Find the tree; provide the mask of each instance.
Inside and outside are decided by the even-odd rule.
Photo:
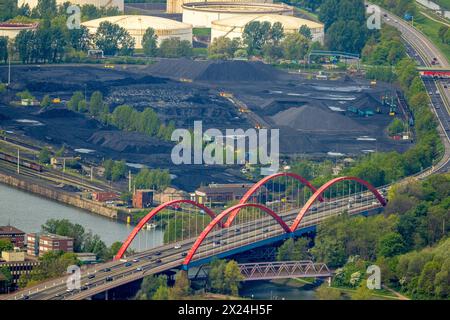
[[[109,252],[110,257],[114,257],[118,252],[122,246],[123,244],[123,243],[119,241],[115,241],[117,242],[112,243],[110,248],[109,250],[110,254]]]
[[[0,239],[0,255],[2,251],[8,251],[13,250],[14,247],[12,243],[7,239]]]
[[[89,106],[89,110],[90,114],[94,116],[98,116],[103,109],[104,104],[103,100],[103,96],[101,92],[100,91],[96,91],[92,93],[90,100]]]
[[[125,29],[116,24],[111,23],[107,21],[102,21],[99,26],[94,37],[94,41],[97,47],[103,51],[105,55],[114,55],[118,54],[125,55],[130,55],[134,52],[135,41]]]
[[[175,283],[173,287],[169,289],[169,296],[170,300],[179,300],[188,297],[191,291],[190,287],[190,283],[187,272],[183,270],[176,274]]]
[[[306,238],[300,238],[295,241],[291,238],[287,240],[278,248],[276,257],[277,261],[290,261],[288,260],[294,261],[305,260],[309,258],[308,250],[309,240]]]
[[[193,51],[192,50],[192,45],[189,41],[185,40],[181,40],[177,38],[168,38],[161,41],[158,52],[159,56],[167,58],[188,57],[192,56]]]
[[[268,21],[261,22],[257,21],[251,21],[245,25],[242,37],[243,37],[243,42],[247,47],[247,51],[249,55],[254,54],[260,51],[265,43],[270,37],[271,25]]]
[[[42,100],[40,104],[41,107],[46,108],[44,107],[49,107],[51,104],[51,100],[49,95],[45,95]]]
[[[168,300],[169,298],[169,288],[166,286],[159,286],[155,293],[152,297],[153,300]]]
[[[236,39],[236,38],[232,40],[227,37],[223,36],[215,38],[214,39],[208,48],[208,54],[210,58],[214,56],[216,56],[220,57],[224,59],[228,59],[233,58],[235,53],[239,48],[239,39]]]
[[[362,283],[351,296],[351,299],[354,300],[373,300],[371,290],[369,289],[364,281],[362,281]]]
[[[80,102],[84,101],[85,98],[83,93],[80,91],[75,91],[70,100],[67,102],[67,106],[70,110],[77,111],[82,111],[80,107]]]
[[[50,163],[51,154],[49,149],[46,147],[45,147],[41,149],[38,155],[38,159],[40,163],[46,164]]]
[[[427,296],[431,297],[435,295],[435,279],[440,270],[440,264],[435,261],[430,261],[425,264],[421,273],[418,279],[417,285],[419,292]]]
[[[280,43],[281,39],[285,36],[284,32],[284,28],[281,22],[275,22],[271,27],[269,33],[269,39],[272,44],[277,45]]]
[[[340,300],[341,296],[341,292],[339,290],[335,289],[329,287],[327,283],[324,282],[323,284],[318,287],[315,291],[315,297],[320,300]]]
[[[80,51],[87,51],[91,46],[91,40],[92,42],[91,36],[86,26],[80,26],[80,28],[76,28],[74,29],[68,30],[68,33],[69,43],[73,49]]]
[[[282,42],[281,45],[283,49],[284,55],[285,58],[291,60],[300,60],[304,59],[309,49],[309,45],[308,41],[305,37],[298,33],[291,33],[286,36]]]
[[[139,291],[138,291],[136,295],[136,299],[141,300],[148,300],[152,299],[155,295],[158,289],[162,287],[166,287],[167,289],[167,277],[165,276],[156,276],[152,275],[154,276],[150,276],[144,277],[144,278]],[[160,291],[160,292],[157,297],[159,298],[160,296],[165,294],[165,291],[164,293]],[[167,296],[168,298],[168,294],[167,292]],[[160,299],[155,299],[158,300]]]
[[[234,296],[238,296],[238,292],[240,285],[240,281],[242,281],[244,277],[243,276],[240,271],[239,267],[236,261],[232,260],[226,264],[224,271],[224,279],[225,291],[226,289],[227,293],[231,293]]]
[[[4,36],[0,36],[0,62],[2,62],[6,63],[8,59],[8,37]]]
[[[49,19],[55,16],[56,16],[57,11],[56,0],[38,0],[37,5],[33,10],[33,16],[36,17],[43,19]]]
[[[388,127],[389,135],[394,136],[392,135],[397,135],[403,133],[405,129],[405,124],[400,119],[396,118],[392,120],[392,121]]]
[[[399,233],[395,232],[392,232],[385,235],[381,238],[379,239],[378,244],[378,255],[380,255],[386,257],[391,257],[404,253],[405,249],[405,245],[404,241],[402,237]]]
[[[93,235],[91,231],[89,231],[89,232],[83,235],[83,243],[82,252],[88,252],[96,254],[97,258],[100,259],[105,260],[109,258],[109,253],[108,249],[106,245],[101,239],[99,235]]]
[[[155,33],[155,31],[153,28],[149,27],[150,28],[147,28],[143,36],[142,42],[142,46],[144,50],[144,54],[148,56],[156,56],[157,52],[157,41],[158,37]]]
[[[299,33],[305,37],[306,39],[311,40],[312,40],[313,36],[312,37],[311,29],[306,25],[302,25],[299,29]]]

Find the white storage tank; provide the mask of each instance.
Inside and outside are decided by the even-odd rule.
[[[246,25],[250,22],[255,21],[263,22],[266,21],[272,24],[279,22],[283,25],[285,34],[290,33],[298,32],[301,26],[306,25],[311,31],[313,41],[317,41],[323,44],[324,38],[324,24],[313,21],[292,16],[272,14],[247,14],[224,19],[217,20],[211,22],[211,40],[223,36],[227,37],[231,39],[236,38],[242,38],[242,34]]]
[[[191,24],[195,27],[211,27],[211,22],[213,21],[220,20],[242,15],[271,14],[293,16],[293,7],[280,3],[276,4],[268,3],[249,3],[227,2],[203,2],[201,3],[187,3],[182,5],[183,12],[182,17],[183,22]]]
[[[69,2],[74,5],[77,5],[82,6],[87,4],[91,4],[97,7],[98,8],[105,7],[109,8],[110,7],[116,7],[121,11],[123,12],[124,8],[124,0],[56,0],[56,5],[61,5],[67,2]],[[28,4],[30,8],[31,9],[32,9],[37,6],[38,2],[38,0],[18,0],[18,6],[20,7],[24,4]]]
[[[126,29],[135,40],[135,48],[139,49],[142,48],[142,38],[146,30],[150,27],[154,29],[155,33],[158,37],[158,44],[163,40],[169,38],[177,38],[181,40],[186,40],[192,43],[192,25],[165,18],[151,16],[135,15],[122,15],[118,16],[105,17],[84,22],[81,24],[87,27],[90,33],[95,33],[100,24],[105,21],[118,25]]]

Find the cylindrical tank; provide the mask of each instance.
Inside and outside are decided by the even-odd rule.
[[[317,41],[323,44],[324,36],[324,25],[320,23],[313,21],[292,16],[269,14],[249,14],[243,15],[220,20],[212,21],[211,26],[211,40],[223,36],[225,36],[231,39],[236,38],[241,38],[246,24],[253,21],[257,21],[261,22],[266,21],[272,24],[279,22],[282,24],[285,34],[290,33],[298,32],[301,26],[306,25],[311,31],[313,41]]]
[[[101,18],[84,22],[81,24],[88,28],[89,32],[95,33],[101,22],[107,21],[118,25],[126,29],[135,40],[135,48],[139,49],[142,48],[142,38],[146,30],[150,27],[154,29],[155,33],[158,37],[158,44],[163,40],[169,38],[173,38],[173,37],[192,42],[192,26],[188,24],[169,19],[151,16],[133,15],[122,15],[120,16],[114,16]]]
[[[220,20],[237,16],[244,15],[267,14],[287,15],[292,16],[293,14],[293,7],[283,4],[259,3],[244,3],[222,2],[210,2],[204,3],[187,3],[182,5],[183,13],[182,18],[183,22],[191,24],[195,27],[211,27],[211,21]]]

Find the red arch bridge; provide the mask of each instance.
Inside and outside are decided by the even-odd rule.
[[[211,259],[229,257],[265,247],[314,230],[318,224],[330,217],[339,215],[345,212],[349,215],[380,213],[386,204],[385,196],[386,188],[377,189],[360,178],[347,176],[335,178],[316,188],[304,178],[294,173],[282,172],[264,178],[246,191],[239,201],[232,199],[225,208],[223,203],[200,203],[193,200],[175,200],[164,203],[151,210],[134,228],[112,261],[89,268],[82,275],[81,290],[66,293],[65,278],[36,286],[26,290],[31,298],[55,298],[82,299],[149,275],[177,268],[187,269],[208,263]],[[12,297],[19,299],[24,292],[19,292]]]

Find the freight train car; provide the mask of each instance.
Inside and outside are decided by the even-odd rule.
[[[26,160],[20,160],[20,165],[27,168],[37,171],[42,172],[42,166],[36,163]],[[0,152],[0,160],[3,160],[12,163],[17,164],[17,157],[16,157]]]

